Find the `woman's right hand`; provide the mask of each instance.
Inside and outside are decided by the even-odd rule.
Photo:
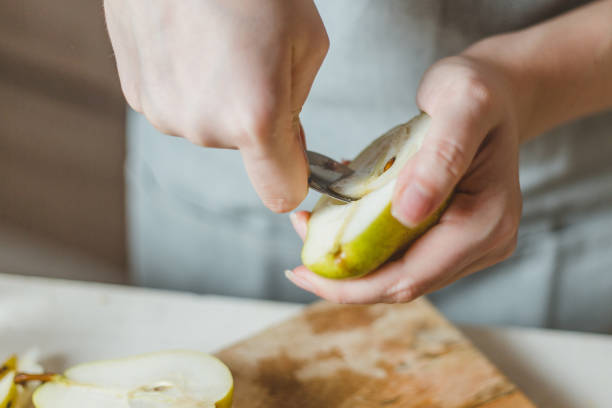
[[[304,137],[299,120],[299,114],[329,46],[329,40],[313,0],[263,0],[246,2],[239,0],[105,0],[106,19],[117,62],[122,88],[128,102],[133,109],[142,113],[163,133],[184,137],[194,143],[206,147],[240,149],[250,179],[265,205],[275,212],[288,211],[296,207],[307,194],[307,166]]]

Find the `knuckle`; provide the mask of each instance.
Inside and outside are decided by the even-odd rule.
[[[123,92],[127,103],[130,107],[133,110],[139,113],[143,113],[143,111],[142,106],[140,102],[140,98],[130,93]]]
[[[493,91],[489,85],[479,77],[474,75],[469,75],[459,82],[460,91],[459,93],[469,108],[479,113],[489,112],[492,107],[494,102]]]
[[[511,242],[515,240],[518,232],[518,228],[519,222],[516,216],[509,212],[503,214],[500,219],[496,227],[495,232],[496,240],[505,244]]]
[[[330,46],[330,40],[327,32],[321,22],[320,26],[319,24],[310,25],[307,32],[302,36],[299,37],[303,40],[303,44],[305,56],[309,58],[311,62],[322,61],[328,53]]]
[[[120,82],[123,94],[129,106],[136,112],[143,113],[143,111],[139,89],[139,86],[137,82],[131,79],[120,77]]]
[[[217,136],[214,131],[215,127],[205,120],[196,110],[184,116],[183,119],[181,136],[195,145],[208,148],[220,148],[225,146]]]
[[[239,138],[240,144],[249,146],[267,144],[271,143],[277,127],[279,107],[275,96],[269,94],[265,97],[266,92],[258,92],[259,99],[250,103],[242,109],[241,132]]]
[[[500,250],[498,250],[495,259],[495,263],[504,261],[512,256],[516,249],[518,240],[517,237],[518,235],[513,236]]]
[[[241,145],[247,145],[249,146],[267,144],[271,142],[274,131],[274,115],[269,112],[266,111],[262,112],[254,112],[247,116],[244,122],[243,129],[239,140]]]
[[[419,297],[425,291],[412,281],[403,280],[392,285],[384,292],[382,299],[382,303],[404,303],[409,302]]]
[[[189,141],[193,144],[199,146],[209,148],[218,148],[222,145],[215,140],[217,139],[212,138],[209,134],[202,132],[190,132],[192,131],[184,133],[184,138]]]
[[[318,53],[323,59],[327,54],[330,48],[330,40],[328,35],[326,31],[324,30],[323,30],[320,36],[319,42],[319,46],[317,47]]]
[[[334,303],[341,304],[350,304],[354,303],[351,297],[346,291],[339,289],[326,293],[316,293],[320,296],[325,299]]]
[[[151,112],[152,111],[144,107],[143,113],[149,122],[160,132],[166,134],[171,134],[171,127],[162,117]]]
[[[151,124],[160,132],[166,134],[176,134],[173,124],[169,118],[169,115],[162,113],[167,111],[166,107],[157,103],[147,98],[140,97],[140,104],[142,109],[142,113]]]
[[[505,249],[502,253],[501,259],[502,261],[507,259],[510,258],[515,251],[517,247],[518,239],[518,234],[515,234],[511,239],[509,243]]]
[[[334,303],[341,304],[350,304],[349,298],[342,294],[338,294],[334,293],[327,296],[326,299]]]
[[[453,139],[443,139],[431,144],[427,147],[426,158],[426,162],[417,167],[415,177],[418,184],[424,189],[426,194],[432,197],[438,197],[447,193],[447,189],[452,188],[456,182],[460,179],[469,165],[467,154],[462,146]],[[431,171],[435,168],[435,174]]]
[[[458,179],[462,176],[468,160],[465,149],[455,140],[451,138],[445,138],[437,141],[433,147],[433,151],[434,159],[438,167],[445,171],[450,176],[454,179]]]

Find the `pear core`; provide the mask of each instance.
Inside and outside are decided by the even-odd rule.
[[[153,353],[120,359],[96,362],[79,365],[67,370],[64,375],[58,375],[51,381],[38,388],[34,394],[33,401],[36,408],[83,408],[231,408],[233,389],[233,380],[229,369],[219,360],[205,353],[186,351],[172,351],[170,352]]]

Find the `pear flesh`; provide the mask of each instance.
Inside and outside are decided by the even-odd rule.
[[[9,408],[14,406],[17,398],[17,388],[14,382],[15,370],[10,370],[5,373],[0,380],[0,408]]]
[[[25,408],[30,406],[30,400],[31,394],[36,386],[36,384],[15,384],[15,379],[17,372],[27,371],[36,374],[42,373],[42,368],[37,362],[38,354],[36,350],[32,350],[19,356],[15,355],[10,356],[5,362],[0,365],[0,408]]]
[[[396,180],[401,170],[420,148],[430,124],[430,117],[423,113],[404,124],[395,127],[374,141],[349,164],[355,173],[331,186],[336,192],[359,200],[346,203],[324,195],[314,207],[308,225],[307,234],[302,251],[302,260],[305,266],[316,273],[328,278],[348,278],[362,276],[376,269],[399,250],[406,247],[436,222],[444,209],[444,205],[422,223],[414,228],[407,228],[391,215],[391,203]]]
[[[154,353],[114,360],[95,362],[76,366],[67,370],[64,375],[59,375],[52,381],[46,383],[37,389],[33,397],[35,408],[78,408],[82,407],[95,408],[227,408],[231,407],[233,388],[233,380],[229,369],[219,360],[207,354],[187,351],[171,351],[173,352]]]

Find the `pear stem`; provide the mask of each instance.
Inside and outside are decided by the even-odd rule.
[[[14,378],[14,384],[23,384],[30,381],[36,381],[47,382],[51,381],[56,377],[55,373],[32,374],[24,373],[17,373]]]

